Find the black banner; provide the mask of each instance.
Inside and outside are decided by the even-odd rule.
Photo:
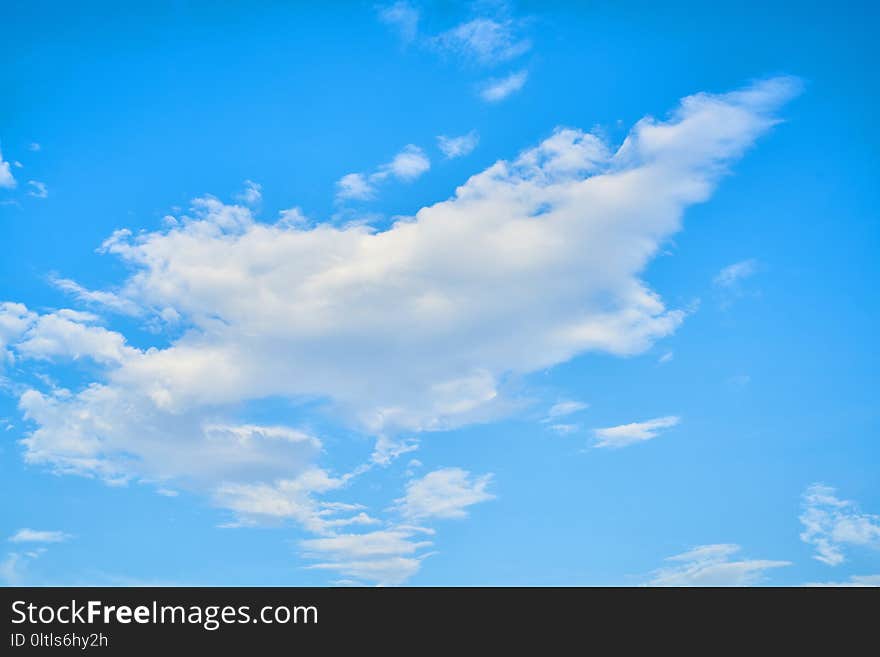
[[[876,589],[810,589],[482,588],[10,588],[2,589],[4,632],[0,654],[50,653],[143,654],[203,654],[210,650],[256,654],[320,649],[321,654],[359,646],[396,654],[456,650],[455,654],[470,654],[478,648],[532,649],[540,654],[577,652],[615,654],[632,650],[691,646],[710,654],[735,647],[742,649],[775,646],[780,650],[807,643],[813,649],[823,646],[835,654],[848,654],[846,646],[875,646],[879,594]]]

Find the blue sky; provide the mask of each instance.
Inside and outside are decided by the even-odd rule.
[[[869,3],[767,3],[759,9],[736,3],[449,3],[154,3],[144,6],[13,3],[3,7],[0,124],[0,470],[2,491],[0,580],[7,584],[412,585],[867,584],[880,582],[880,495],[877,392],[878,248],[876,8]]]

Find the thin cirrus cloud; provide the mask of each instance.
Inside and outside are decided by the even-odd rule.
[[[520,23],[512,19],[499,20],[481,16],[460,24],[430,39],[431,45],[441,51],[454,54],[469,62],[474,62],[480,65],[489,66],[509,61],[527,52],[531,47],[531,42],[518,34],[520,30]]]
[[[527,21],[513,17],[505,3],[497,4],[493,9],[493,15],[477,15],[436,34],[425,34],[418,31],[422,15],[413,5],[401,1],[379,9],[379,19],[396,30],[404,44],[416,44],[440,54],[450,56],[467,65],[483,68],[490,68],[509,63],[527,53],[532,47],[532,41],[523,34]],[[486,81],[480,85],[479,95],[487,102],[498,102],[523,88],[527,79],[527,70],[519,70],[511,73],[505,77]]]
[[[408,44],[414,42],[418,35],[420,16],[420,12],[408,2],[399,1],[387,6],[379,8],[379,16],[380,20],[396,29],[404,43]]]
[[[135,303],[129,299],[124,298],[114,292],[89,290],[75,281],[50,275],[49,280],[55,287],[72,296],[79,301],[87,305],[100,307],[104,309],[125,315],[136,316],[142,314],[142,309]]]
[[[357,533],[331,532],[317,538],[304,540],[300,544],[306,558],[317,561],[307,568],[333,571],[344,577],[377,582],[381,585],[400,584],[420,570],[422,561],[433,553],[428,550],[433,544],[434,529],[411,523],[438,520],[461,519],[467,517],[469,507],[495,498],[487,489],[492,479],[491,474],[475,475],[460,468],[442,468],[408,482],[404,496],[396,500],[393,508],[403,520],[386,528]]]
[[[800,87],[795,79],[774,77],[726,94],[689,96],[666,120],[642,119],[618,149],[580,129],[563,128],[511,160],[501,160],[462,183],[453,197],[425,207],[382,232],[365,225],[266,223],[257,220],[255,208],[203,197],[160,230],[136,234],[120,229],[105,241],[100,252],[120,259],[132,273],[113,288],[113,297],[142,310],[142,321],[175,330],[159,335],[153,348],[136,347],[96,315],[74,310],[36,312],[19,303],[0,304],[0,349],[6,361],[42,361],[46,366],[82,363],[90,384],[74,390],[45,389],[31,381],[19,381],[19,409],[32,428],[22,442],[25,461],[64,473],[92,475],[113,483],[135,480],[201,493],[233,515],[233,523],[292,522],[324,538],[374,524],[376,513],[340,503],[353,479],[368,469],[417,447],[419,434],[499,418],[519,406],[505,391],[505,377],[532,373],[590,351],[622,356],[644,352],[684,322],[685,311],[667,307],[642,279],[644,269],[679,229],[687,207],[707,200],[728,167],[777,122],[776,112]],[[294,427],[261,425],[248,417],[249,404],[268,398],[324,400],[338,422],[375,436],[376,454],[360,468],[339,474],[321,466],[323,441]],[[382,565],[354,556],[321,561],[314,567],[336,568],[347,577],[374,572],[376,581],[416,567],[421,551],[412,556],[391,553]],[[377,170],[387,177],[411,178],[423,167],[409,155]],[[412,517],[441,517],[405,499],[397,505]]]
[[[495,8],[493,16],[477,15],[436,34],[420,33],[421,12],[409,2],[399,1],[393,4],[379,8],[378,13],[380,20],[395,29],[405,44],[417,42],[426,48],[442,54],[455,56],[466,63],[482,66],[492,66],[509,61],[529,51],[532,42],[522,34],[524,22],[508,16],[507,7],[499,6]]]
[[[735,286],[742,281],[754,275],[758,269],[758,262],[754,259],[747,259],[727,266],[721,269],[712,281],[715,285],[722,288],[730,288]]]
[[[876,575],[854,575],[844,581],[816,582],[811,582],[803,585],[809,587],[859,588],[868,587],[880,587],[880,574]]]
[[[654,439],[667,429],[674,427],[680,423],[680,418],[676,416],[667,416],[641,422],[637,422],[605,428],[595,429],[593,433],[596,439],[595,448],[619,448]]]
[[[815,549],[814,559],[831,566],[838,566],[846,561],[845,549],[856,547],[880,549],[880,516],[861,511],[854,501],[840,499],[835,488],[817,482],[806,489],[802,497],[802,512],[800,518],[803,528],[800,539]]]
[[[369,200],[375,197],[377,190],[377,185],[390,178],[406,182],[412,181],[424,174],[430,169],[430,160],[421,148],[414,145],[409,144],[396,154],[390,162],[382,165],[370,174],[352,173],[343,176],[337,183],[336,201],[353,200]]]
[[[484,84],[480,91],[480,95],[483,100],[491,103],[500,102],[523,88],[528,78],[528,74],[526,70],[521,70],[510,74],[502,78],[491,80]]]
[[[587,403],[575,400],[563,400],[552,405],[548,410],[544,421],[547,422],[574,414],[589,408],[589,404]]]
[[[16,551],[8,553],[5,559],[0,562],[0,582],[13,586],[20,585],[26,580],[30,564],[47,552],[46,544],[54,544],[68,541],[72,536],[66,532],[55,530],[37,530],[29,528],[21,528],[8,538],[9,542],[17,544]]]
[[[69,539],[70,535],[64,532],[55,530],[37,530],[26,528],[22,528],[10,537],[9,541],[15,543],[56,543],[63,542]]]
[[[36,198],[44,199],[49,196],[48,187],[44,182],[29,179],[28,184],[30,188],[27,192],[29,196]]]
[[[479,142],[479,135],[474,129],[466,134],[454,137],[450,137],[443,135],[437,136],[438,147],[447,159],[452,159],[465,156],[469,154],[475,149]]]
[[[375,582],[380,585],[400,585],[419,571],[422,561],[432,553],[424,551],[434,543],[428,539],[434,533],[431,529],[409,526],[403,526],[357,534],[341,534],[301,541],[300,546],[305,557],[318,561],[306,567],[312,569],[333,571],[345,577]]]
[[[736,559],[732,558],[741,551],[740,546],[733,544],[712,544],[699,546],[683,553],[666,558],[675,565],[656,570],[648,584],[654,586],[678,587],[685,586],[752,586],[761,582],[770,570],[791,565],[789,561],[772,560]]]

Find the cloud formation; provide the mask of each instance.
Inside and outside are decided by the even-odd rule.
[[[462,23],[430,39],[432,45],[442,51],[454,54],[466,61],[472,62],[485,66],[489,66],[505,62],[524,54],[531,48],[531,42],[527,39],[519,36],[519,23],[511,19],[498,19],[482,16]]]
[[[337,200],[368,200],[374,198],[376,194],[376,185],[390,178],[394,178],[406,182],[410,182],[421,176],[430,169],[430,160],[422,149],[410,143],[396,154],[391,161],[378,167],[375,171],[369,174],[357,173],[351,173],[344,176],[337,182]]]
[[[666,558],[677,565],[656,570],[648,585],[673,587],[686,586],[752,586],[761,582],[768,570],[791,565],[791,562],[774,560],[735,560],[731,558],[741,550],[740,546],[733,544],[711,544],[699,546],[684,553]]]
[[[846,558],[844,551],[848,546],[856,546],[880,549],[880,516],[862,512],[854,502],[837,498],[835,488],[817,483],[807,488],[802,497],[802,512],[800,519],[804,529],[800,536],[801,540],[815,547],[816,552],[814,558],[830,566],[836,566],[845,562]]]
[[[528,78],[528,73],[525,69],[511,73],[503,78],[491,80],[484,84],[480,92],[480,96],[487,102],[498,102],[504,99],[523,88]]]
[[[757,260],[753,259],[743,260],[725,267],[717,274],[713,281],[716,286],[727,288],[734,286],[743,280],[751,276],[757,271],[758,265]]]
[[[2,153],[0,151],[0,188],[5,188],[10,189],[15,187],[17,183],[11,171],[10,162],[4,161]]]
[[[43,182],[29,179],[28,184],[30,188],[27,193],[31,197],[43,199],[48,198],[49,194],[47,185]]]
[[[396,29],[404,43],[410,43],[414,41],[418,34],[418,26],[420,18],[420,14],[418,10],[408,3],[401,0],[379,10],[379,16],[382,21]]]
[[[46,389],[31,378],[20,381],[19,407],[30,428],[22,442],[27,462],[119,483],[134,479],[202,492],[242,523],[289,519],[328,539],[342,527],[374,523],[362,509],[336,507],[326,496],[340,492],[357,472],[335,473],[320,467],[323,444],[319,437],[292,426],[265,425],[249,416],[250,404],[269,398],[301,403],[317,401],[340,422],[376,437],[376,465],[415,448],[417,434],[497,418],[516,406],[505,392],[505,382],[593,351],[623,356],[643,352],[679,326],[686,313],[668,308],[640,275],[681,223],[686,208],[706,200],[731,163],[777,122],[776,110],[798,90],[796,80],[776,77],[728,94],[690,96],[666,120],[642,119],[617,149],[593,134],[565,127],[510,161],[501,160],[465,181],[450,198],[425,207],[381,232],[367,225],[258,221],[253,207],[204,196],[160,230],[135,234],[122,228],[104,241],[102,253],[119,258],[132,273],[105,297],[68,285],[67,289],[85,302],[105,300],[139,311],[143,323],[167,328],[152,347],[135,346],[92,313],[72,309],[38,312],[17,303],[0,304],[0,346],[6,362],[84,363],[85,383],[72,389]],[[409,518],[460,517],[468,505],[486,498],[486,481],[449,468],[411,484],[399,506]],[[368,565],[356,554],[316,564],[352,575],[374,569],[378,580],[414,567],[412,555],[388,554],[386,565]],[[364,180],[368,186],[389,177],[412,180],[430,165],[413,145]],[[443,509],[435,491],[452,493],[458,504]],[[603,439],[643,439],[616,427]],[[642,436],[663,427],[641,427]]]
[[[474,129],[468,133],[457,137],[450,137],[442,135],[437,137],[438,146],[447,159],[452,159],[465,156],[472,152],[476,147],[479,141],[479,135]]]
[[[9,541],[15,543],[54,543],[63,542],[69,539],[70,535],[62,531],[50,530],[35,530],[27,528],[22,528],[10,537]]]
[[[465,518],[468,506],[495,498],[487,490],[492,477],[488,474],[473,478],[467,471],[460,468],[443,468],[432,472],[419,479],[413,480],[407,484],[405,496],[397,501],[398,507],[403,516],[409,519],[416,520],[431,518]]]
[[[637,422],[605,428],[595,429],[594,434],[597,440],[594,446],[598,448],[618,448],[641,442],[647,441],[655,438],[664,430],[675,426],[680,423],[680,418],[676,416],[666,416],[642,422]]]

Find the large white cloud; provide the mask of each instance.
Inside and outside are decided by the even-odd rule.
[[[247,418],[247,402],[270,398],[322,400],[344,422],[375,435],[381,448],[377,462],[407,448],[393,445],[399,438],[491,418],[511,408],[503,391],[505,378],[537,371],[590,351],[624,355],[640,353],[677,328],[685,312],[668,308],[641,278],[642,270],[679,228],[686,207],[706,200],[725,169],[777,121],[775,111],[798,89],[796,80],[778,77],[723,95],[700,94],[686,98],[667,120],[642,119],[616,151],[595,135],[565,127],[512,161],[500,161],[469,179],[449,199],[426,207],[382,232],[363,225],[260,223],[250,207],[197,198],[189,215],[169,219],[166,229],[136,234],[120,229],[104,243],[103,251],[121,258],[134,272],[111,293],[115,305],[150,322],[167,322],[175,328],[152,348],[139,350],[85,312],[59,311],[39,315],[16,303],[0,306],[0,345],[15,359],[79,359],[96,362],[100,375],[90,384],[73,391],[26,389],[18,403],[33,429],[23,442],[28,461],[117,481],[135,478],[195,486],[247,519],[274,513],[308,523],[327,518],[313,500],[347,475],[313,476],[322,448],[320,439],[289,427],[260,425]],[[395,175],[414,172],[412,157]]]

